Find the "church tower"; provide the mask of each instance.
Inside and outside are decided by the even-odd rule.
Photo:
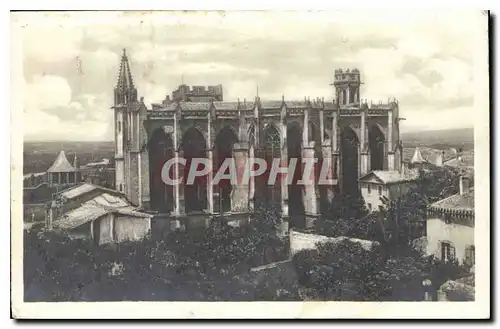
[[[355,106],[360,104],[360,86],[361,84],[360,73],[358,69],[355,68],[351,70],[347,69],[345,70],[339,69],[335,70],[335,74],[333,86],[334,86],[335,90],[337,104],[341,107],[346,106]]]
[[[134,85],[129,62],[126,51],[124,48],[121,60],[117,84],[114,90],[115,140],[115,188],[126,195],[127,199],[133,204],[144,209],[149,208],[149,161],[147,147],[143,147],[147,144],[147,133],[143,123],[147,117],[147,110],[142,97],[138,101],[137,90]]]
[[[127,153],[130,140],[129,127],[131,115],[130,106],[137,102],[137,90],[134,85],[126,51],[124,48],[121,60],[117,84],[114,90],[114,112],[115,130],[115,188],[119,191],[127,194],[128,187],[126,183],[127,169]]]

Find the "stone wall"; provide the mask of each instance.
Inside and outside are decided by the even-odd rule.
[[[290,250],[291,256],[300,251],[306,249],[313,250],[317,249],[317,244],[320,243],[328,243],[326,242],[337,243],[343,241],[344,239],[348,239],[353,242],[358,242],[362,245],[365,250],[371,250],[373,246],[378,244],[378,242],[374,241],[351,238],[340,236],[342,237],[330,237],[314,234],[298,232],[292,230],[290,233]]]
[[[127,216],[119,216],[114,219],[114,238],[115,242],[134,241],[139,241],[145,238],[149,234],[151,226],[150,218],[142,218]]]

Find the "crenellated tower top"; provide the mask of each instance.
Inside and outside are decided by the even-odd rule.
[[[351,69],[336,69],[334,72],[334,81],[331,85],[335,86],[335,93],[337,102],[339,106],[355,106],[360,104],[360,88],[361,82],[360,71],[356,68]]]

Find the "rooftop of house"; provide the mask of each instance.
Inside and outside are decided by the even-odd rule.
[[[112,190],[98,185],[87,183],[82,183],[78,185],[62,191],[58,193],[58,197],[59,196],[65,199],[75,199],[83,195],[96,190],[100,190],[111,195],[124,195],[116,190]]]
[[[456,167],[473,167],[473,161],[469,161],[472,159],[469,157],[459,156],[461,157],[454,157],[450,159],[442,161],[445,166]]]
[[[428,206],[432,209],[455,210],[474,210],[474,191],[472,188],[470,191],[462,194],[459,193],[438,201]]]
[[[474,167],[474,152],[471,150],[465,150],[460,153],[455,149],[451,148],[445,149],[437,149],[429,147],[418,147],[418,151],[424,160],[428,163],[441,166],[441,165],[453,167]],[[411,162],[416,152],[416,148],[407,147],[403,149],[403,161],[409,163]]]
[[[151,218],[152,215],[136,211],[134,207],[127,206],[123,207],[108,207],[86,203],[81,206],[66,213],[53,223],[54,227],[65,230],[70,230],[92,221],[97,219],[107,214],[113,213],[140,218]]]
[[[374,177],[382,184],[392,184],[408,182],[413,181],[417,179],[419,174],[417,170],[409,170],[405,173],[401,173],[400,171],[392,171],[376,170],[368,173],[360,178],[359,181],[364,182],[371,181]]]
[[[99,218],[110,213],[115,213],[129,216],[145,218],[149,218],[152,216],[139,211],[126,200],[125,196],[118,193],[107,193],[112,191],[96,185],[85,183],[81,185],[64,191],[59,194],[68,199],[74,199],[92,191],[99,190],[104,193],[97,195],[91,199],[84,202],[76,208],[70,210],[63,214],[59,219],[54,222],[54,227],[65,230],[72,229]]]

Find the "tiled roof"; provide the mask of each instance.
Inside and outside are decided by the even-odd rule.
[[[126,199],[122,198],[106,193],[100,195],[89,201],[90,202],[96,205],[107,207],[124,207],[128,206],[128,203],[124,200]]]
[[[116,213],[128,216],[146,218],[150,218],[153,216],[138,211],[127,202],[124,197],[119,197],[104,193],[84,203],[76,209],[71,210],[66,213],[58,220],[54,222],[54,226],[64,230],[73,229],[86,223],[97,219],[109,213]]]
[[[66,199],[71,199],[76,198],[89,192],[96,190],[100,190],[111,195],[123,195],[123,194],[115,190],[110,189],[97,185],[87,183],[83,183],[81,184],[59,192],[60,196]]]
[[[164,107],[159,110],[167,110],[169,111],[176,110],[178,106],[178,103],[175,102],[167,104],[165,107]]]
[[[447,160],[446,160],[442,163],[446,166],[453,167],[472,167],[473,165],[473,161],[468,161],[469,159],[465,157],[461,157],[460,160],[458,157],[454,157],[454,158]]]
[[[77,208],[64,214],[60,219],[54,222],[54,226],[65,230],[72,229],[99,218],[109,212],[104,208],[96,206],[86,205]]]
[[[453,195],[449,197],[438,201],[430,205],[430,209],[438,209],[461,210],[474,210],[474,192],[472,189],[471,191],[462,195],[458,194]]]
[[[211,105],[211,103],[209,102],[180,102],[179,104],[182,110],[185,111],[199,111],[201,110],[208,111]]]
[[[237,110],[238,108],[238,102],[215,102],[213,103],[216,110]],[[244,104],[242,103],[240,103],[240,106]]]
[[[61,151],[56,159],[52,165],[47,171],[47,172],[51,172],[55,173],[60,172],[74,172],[75,168],[70,164],[63,150],[61,150]]]
[[[309,103],[304,101],[285,101],[286,106],[289,108],[304,108],[309,107]]]
[[[374,175],[384,184],[390,184],[415,180],[418,178],[418,172],[415,170],[408,171],[406,174],[402,174],[398,171],[388,171],[376,170],[369,173],[363,176],[358,180],[362,181],[369,177],[369,176]]]
[[[65,190],[63,190],[59,195],[66,199],[70,199],[75,198],[84,194],[92,191],[96,189],[97,187],[96,185],[88,184],[89,183],[85,183],[78,186]]]

